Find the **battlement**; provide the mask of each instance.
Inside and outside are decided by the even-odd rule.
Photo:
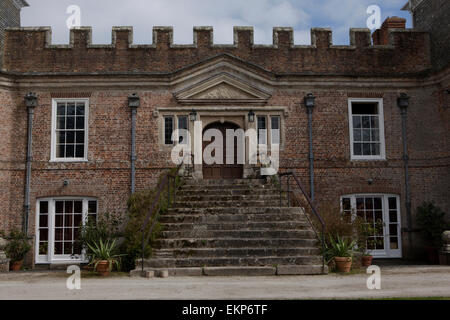
[[[293,28],[273,27],[273,43],[269,45],[254,44],[253,27],[234,27],[234,44],[213,44],[213,27],[193,27],[193,44],[173,44],[173,27],[153,27],[153,43],[144,45],[133,44],[133,27],[113,27],[111,44],[104,45],[92,44],[92,29],[88,27],[75,28],[70,31],[70,42],[66,45],[52,45],[52,31],[50,27],[14,28],[7,29],[4,51],[4,71],[22,73],[75,73],[142,72],[169,73],[219,54],[226,53],[257,65],[273,73],[338,74],[389,74],[414,73],[424,71],[430,67],[429,37],[427,33],[413,30],[395,29],[388,29],[388,45],[372,45],[370,29],[350,29],[350,45],[332,45],[332,30],[324,28],[311,28],[311,45],[295,45],[293,39]]]

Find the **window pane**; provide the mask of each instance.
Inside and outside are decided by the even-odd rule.
[[[280,142],[280,118],[277,116],[273,117],[271,117],[271,143],[275,144],[279,144]]]
[[[39,227],[42,228],[47,228],[48,226],[48,215],[40,215],[39,218]]]
[[[362,143],[354,143],[354,151],[353,149],[354,155],[362,155]]]
[[[354,129],[353,132],[353,140],[356,142],[362,141],[362,133],[361,129]]]
[[[44,241],[43,241],[39,243],[39,254],[42,255],[47,255],[48,253],[48,242]]]
[[[267,130],[266,121],[266,117],[260,116],[258,117],[257,117],[258,141],[259,144],[266,144]]]
[[[63,215],[55,215],[55,227],[62,227],[63,225]]]
[[[97,201],[92,200],[88,202],[88,213],[97,213]]]
[[[85,119],[84,117],[76,117],[76,129],[84,129],[84,125]]]
[[[378,103],[362,103],[352,102],[352,114],[378,114]]]
[[[64,209],[66,214],[68,213],[72,213],[73,211],[73,202],[71,201],[65,201]]]
[[[74,227],[78,227],[81,226],[82,220],[82,216],[81,214],[78,214],[74,215],[74,224],[73,222]]]
[[[64,158],[65,156],[65,146],[63,145],[57,145],[56,150],[56,156],[59,158]]]
[[[73,223],[73,215],[69,214],[68,216],[67,213],[64,217],[64,226],[67,227],[72,227]]]
[[[398,246],[398,238],[396,237],[390,237],[390,249],[396,249],[400,248]]]
[[[75,151],[74,145],[67,145],[66,148],[66,157],[69,158],[73,158],[75,153],[74,151]]]
[[[82,213],[82,201],[74,201],[74,213]]]
[[[54,249],[54,254],[62,254],[62,250],[63,246],[62,247],[62,242],[55,242]]]
[[[342,198],[342,206],[343,210],[351,210],[351,205],[350,198]]]
[[[164,132],[165,134],[165,139],[164,137],[165,144],[170,145],[168,144],[173,144],[172,136],[173,132],[173,117],[166,117],[164,118],[165,128]]]
[[[75,142],[79,144],[83,144],[84,143],[84,139],[85,133],[84,131],[77,131],[75,134],[76,137]]]
[[[48,229],[39,229],[39,240],[42,241],[48,241]]]
[[[66,103],[57,103],[57,115],[60,116],[64,116],[66,111],[65,104]]]
[[[389,222],[397,222],[397,211],[389,211]]]
[[[75,117],[71,116],[72,117],[67,117],[66,120],[66,129],[75,129]]]
[[[374,128],[378,129],[379,127],[379,123],[378,116],[371,116],[371,128]]]
[[[62,240],[63,238],[63,228],[55,228],[55,240]]]
[[[55,213],[63,213],[64,211],[64,201],[56,201],[55,204]]]
[[[57,129],[65,129],[65,117],[57,117]]]
[[[362,119],[362,127],[365,128],[370,128],[370,117],[368,116],[363,116]]]
[[[76,115],[81,116],[79,115],[84,115],[85,113],[85,108],[84,103],[77,103],[76,106]]]
[[[371,155],[380,155],[380,144],[378,143],[371,143],[370,145],[371,151]]]
[[[353,128],[358,129],[358,128],[362,128],[362,126],[361,117],[359,116],[353,116]]]
[[[379,129],[372,129],[371,132],[371,141],[378,142],[379,140]]]
[[[398,200],[394,197],[389,197],[388,201],[389,205],[389,209],[396,209],[397,207],[397,201],[395,200]]]
[[[188,120],[187,116],[181,116],[179,117],[178,118],[178,129],[180,130],[179,133],[179,143],[187,142],[187,137],[184,136],[187,135],[187,132],[180,131],[183,130],[188,130]]]
[[[46,213],[48,213],[48,201],[41,201],[39,202],[40,212],[41,214]]]
[[[84,145],[77,145],[76,148],[76,152],[75,157],[78,158],[84,158]]]
[[[63,131],[58,131],[57,134],[57,139],[56,143],[59,144],[64,144],[65,142],[65,132]]]
[[[370,144],[364,144],[362,145],[363,151],[363,155],[371,155],[371,153]]]
[[[70,116],[74,116],[75,114],[75,103],[67,103],[67,115]]]
[[[71,144],[75,143],[75,132],[73,131],[67,131],[66,134],[66,143]]]
[[[370,141],[370,129],[364,129],[362,131],[362,135],[363,139],[362,141],[366,142]]]
[[[389,227],[389,232],[390,236],[395,236],[399,233],[398,232],[397,224],[390,224]]]

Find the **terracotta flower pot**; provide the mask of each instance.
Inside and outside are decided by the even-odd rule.
[[[13,271],[20,271],[22,267],[23,261],[24,260],[19,260],[21,261],[16,261],[11,263],[10,266],[10,270]]]
[[[338,272],[342,272],[346,273],[350,272],[351,267],[352,263],[352,258],[350,257],[335,257],[334,259],[336,264],[336,268]]]
[[[96,270],[99,274],[101,276],[108,276],[110,275],[109,262],[106,260],[101,260],[97,265]]]
[[[373,256],[362,256],[361,261],[362,266],[367,267],[371,265],[372,264]]]

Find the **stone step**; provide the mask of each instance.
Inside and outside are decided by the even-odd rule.
[[[265,180],[266,179],[200,179],[198,180],[190,179],[186,181],[185,182],[183,186],[198,186],[198,185],[211,187],[212,186],[224,186],[245,185],[247,186],[252,185],[258,186],[262,185],[267,184]]]
[[[154,243],[154,248],[158,249],[183,248],[219,248],[223,247],[236,248],[246,248],[250,247],[257,248],[270,248],[303,247],[316,247],[319,245],[319,241],[315,238],[308,239],[302,238],[298,239],[288,238],[274,238],[270,239],[264,238],[254,238],[250,239],[246,238],[239,239],[219,238],[191,239],[193,238],[179,238],[175,239],[157,239]]]
[[[170,208],[168,210],[168,214],[187,214],[191,215],[195,214],[212,215],[237,214],[280,214],[278,215],[287,214],[295,214],[304,216],[304,212],[303,208],[295,207],[276,207],[272,206],[262,207],[237,207],[209,206],[211,207],[199,208],[184,207]]]
[[[177,197],[196,195],[214,196],[219,195],[275,195],[279,198],[280,192],[276,189],[271,189],[267,188],[267,189],[256,188],[250,189],[252,188],[246,189],[242,188],[238,189],[210,189],[207,188],[199,190],[185,189],[180,189],[177,193]],[[282,194],[285,199],[285,191]]]
[[[279,200],[274,199],[262,200],[255,200],[249,201],[245,200],[241,201],[209,201],[181,202],[177,197],[177,201],[173,204],[173,208],[200,208],[223,207],[273,207]]]
[[[321,256],[292,256],[281,257],[275,256],[253,257],[203,257],[195,258],[197,257],[170,259],[144,259],[144,267],[163,268],[186,267],[212,267],[235,266],[265,266],[288,265],[300,265],[319,264],[323,261]]]
[[[227,238],[231,239],[252,238],[266,238],[270,239],[274,238],[303,239],[311,239],[315,237],[315,233],[310,230],[203,230],[198,230],[167,231],[161,231],[161,237],[164,239],[193,238]]]
[[[280,198],[279,195],[274,194],[266,195],[251,194],[247,195],[229,195],[223,194],[213,195],[194,194],[190,195],[177,196],[176,201],[185,203],[196,202],[219,202],[217,201],[224,202],[230,202],[228,201],[237,202],[247,202],[262,201],[270,203],[279,203]]]
[[[243,184],[229,185],[212,185],[206,186],[201,184],[198,184],[194,185],[183,185],[179,190],[183,191],[198,192],[209,190],[211,191],[230,190],[276,190],[279,192],[277,188],[276,187],[275,189],[273,185],[247,185]]]
[[[162,249],[154,251],[152,258],[178,258],[201,257],[253,257],[276,256],[280,257],[291,256],[299,256],[320,255],[320,250],[316,247],[290,247],[286,248],[199,248],[191,249],[193,248],[175,249]]]
[[[233,222],[238,223],[259,223],[264,222],[268,223],[273,222],[286,222],[295,221],[299,223],[309,223],[304,215],[295,213],[273,214],[266,214],[264,213],[256,214],[201,214],[177,213],[179,214],[168,214],[160,216],[160,223],[189,223],[202,224],[225,223],[229,223]]]
[[[212,223],[202,222],[198,220],[199,224],[194,224],[192,220],[181,223],[163,223],[163,230],[171,231],[194,230],[267,230],[303,230],[310,229],[310,224],[306,221],[302,221],[260,222],[254,222],[251,220],[242,221],[237,223],[230,222]]]
[[[311,275],[328,274],[328,267],[322,268],[322,265],[280,265],[276,267],[271,266],[257,267],[240,266],[236,267],[203,267],[181,268],[144,268],[144,273],[147,271],[152,271],[156,274],[161,271],[168,270],[169,276],[179,276],[183,277],[190,276],[256,276],[293,275]],[[142,276],[142,270],[138,268],[129,272],[131,277]]]

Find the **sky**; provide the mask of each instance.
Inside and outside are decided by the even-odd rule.
[[[27,0],[30,6],[22,9],[21,18],[21,26],[52,26],[52,44],[63,44],[69,42],[69,30],[65,23],[71,15],[65,12],[70,5],[77,5],[81,10],[81,26],[91,26],[93,30],[93,43],[101,44],[111,43],[111,30],[113,26],[133,26],[134,33],[133,38],[135,44],[152,43],[152,26],[174,26],[174,43],[185,44],[193,42],[193,26],[212,26],[214,30],[214,44],[225,44],[233,42],[233,26],[254,26],[254,44],[272,44],[272,27],[292,27],[294,31],[294,44],[310,44],[310,27],[325,27],[333,29],[333,44],[349,44],[349,28],[367,28],[366,22],[370,15],[366,11],[370,5],[379,5],[382,23],[388,16],[399,16],[407,19],[407,27],[411,27],[411,19],[408,12],[400,10],[407,1],[403,0],[244,0],[50,0]]]

